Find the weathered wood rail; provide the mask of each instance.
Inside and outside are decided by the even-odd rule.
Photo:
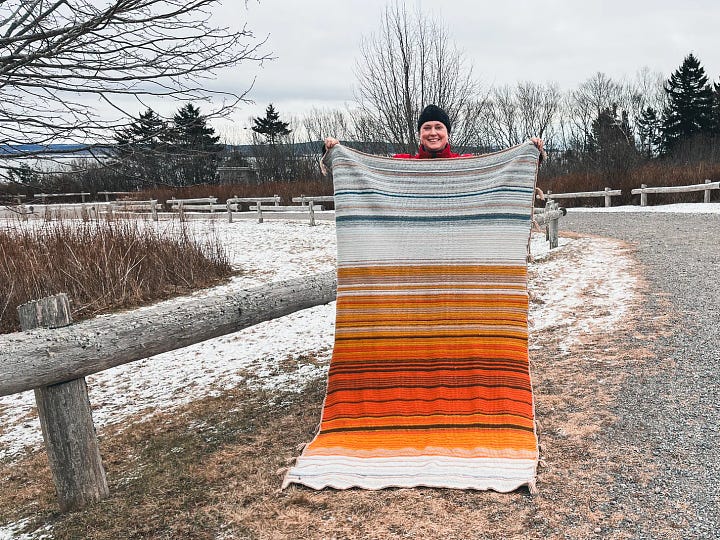
[[[303,214],[308,214],[310,226],[315,226],[315,211],[321,211],[325,208],[321,206],[315,206],[313,201],[309,201],[307,205],[283,206],[261,205],[261,204],[250,206],[250,210],[256,211],[258,219],[258,223],[262,223],[264,219],[265,213],[272,213],[275,215],[283,215],[283,217],[302,217]]]
[[[641,188],[631,190],[632,195],[641,194],[641,206],[647,206],[647,194],[685,193],[699,191],[704,191],[704,203],[710,203],[711,190],[720,189],[720,182],[712,182],[709,180],[705,180],[704,184],[697,184],[681,186],[655,187],[649,187],[645,184],[641,184]]]
[[[205,298],[191,298],[184,302],[163,303],[137,311],[100,317],[57,329],[39,329],[0,336],[0,396],[8,395],[70,380],[158,354],[188,346],[300,310],[332,301],[335,297],[335,271],[304,278],[279,282],[230,294],[212,295]]]
[[[102,317],[70,325],[68,299],[62,294],[19,307],[22,326],[26,331],[0,336],[0,397],[34,389],[46,448],[61,510],[73,510],[104,498],[109,494],[105,472],[101,462],[84,376],[224,335],[307,308],[333,301],[336,295],[336,272],[332,271],[304,278],[278,282],[233,293],[213,294],[204,298],[190,298],[182,302],[164,303],[137,311]]]
[[[73,198],[80,197],[82,202],[86,202],[86,197],[90,197],[92,194],[88,192],[78,192],[76,193],[42,193],[34,194],[33,197],[42,199],[42,204],[46,204],[48,198],[60,198],[64,197],[69,198]]]
[[[614,196],[621,196],[622,192],[621,190],[613,190],[607,186],[604,190],[598,191],[577,192],[559,193],[553,193],[549,190],[546,194],[546,197],[550,199],[565,199],[584,198],[588,197],[592,198],[599,197],[604,197],[605,207],[611,207],[611,198]]]

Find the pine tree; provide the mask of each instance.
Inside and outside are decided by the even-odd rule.
[[[615,155],[617,149],[627,147],[632,145],[632,131],[629,124],[628,113],[622,110],[621,117],[618,117],[617,103],[610,107],[602,110],[596,119],[592,122],[592,133],[590,144],[593,151],[600,154],[606,154]]]
[[[713,101],[713,123],[712,132],[715,137],[720,137],[720,82],[714,84]]]
[[[120,171],[126,182],[132,187],[164,183],[167,179],[166,166],[167,148],[164,140],[167,136],[168,128],[167,123],[149,107],[145,112],[140,114],[137,120],[117,133],[115,137],[117,143],[116,154],[120,161]]]
[[[653,108],[648,106],[647,108],[643,109],[641,114],[637,121],[638,134],[640,139],[641,150],[648,158],[652,158],[655,154],[656,150],[662,141],[661,134],[661,121],[657,114],[657,111]]]
[[[590,139],[591,158],[596,161],[596,169],[606,176],[618,177],[620,175],[626,174],[637,156],[632,130],[630,126],[627,111],[622,111],[618,117],[618,104],[613,105],[602,110],[592,124],[592,133]]]
[[[219,143],[220,136],[215,135],[215,130],[207,124],[207,118],[202,115],[199,108],[189,103],[178,110],[173,119],[173,126],[169,133],[168,142],[173,154],[174,184],[179,185],[191,185],[210,181],[214,179],[221,152],[225,147]]]
[[[664,87],[668,100],[668,104],[663,113],[662,125],[663,135],[663,152],[670,153],[682,141],[696,135],[711,134],[713,127],[713,92],[699,60],[691,53],[684,60],[682,64],[671,76]]]
[[[289,123],[279,120],[279,113],[275,111],[273,104],[271,102],[266,109],[266,114],[264,118],[260,117],[254,118],[254,124],[251,130],[264,136],[269,144],[275,145],[279,137],[290,134],[292,130],[288,129]]]

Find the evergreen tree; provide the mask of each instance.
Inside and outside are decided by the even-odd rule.
[[[604,176],[617,176],[627,173],[636,157],[636,151],[633,134],[630,125],[627,111],[622,111],[618,117],[618,104],[613,105],[602,110],[592,124],[592,132],[589,143],[591,156],[596,163],[596,167]]]
[[[618,118],[617,103],[610,107],[602,110],[592,124],[592,134],[590,140],[590,147],[595,153],[604,154],[615,154],[617,148],[624,148],[632,145],[632,131],[629,124],[628,114],[624,110]]]
[[[648,159],[652,158],[655,154],[656,150],[662,141],[661,134],[661,121],[657,114],[657,111],[653,108],[648,106],[647,108],[643,109],[641,114],[637,121],[638,134],[640,139],[641,149]]]
[[[164,139],[167,137],[168,125],[155,111],[149,108],[140,115],[137,120],[117,133],[115,137],[117,143],[116,154],[120,161],[120,171],[129,187],[137,187],[143,185],[153,185],[166,182],[167,178],[166,164],[167,146]]]
[[[266,109],[266,114],[264,118],[260,117],[254,118],[254,124],[252,128],[253,131],[264,136],[269,144],[274,145],[281,136],[287,135],[292,132],[288,127],[288,122],[282,122],[279,118],[279,113],[275,111],[273,104],[271,102]]]
[[[172,152],[172,159],[175,185],[191,185],[210,181],[214,179],[221,152],[225,147],[219,143],[220,136],[215,135],[215,129],[207,124],[207,119],[201,113],[199,108],[189,103],[179,109],[173,119],[173,127],[169,132],[168,142]]]
[[[709,134],[713,131],[713,92],[704,70],[699,61],[693,54],[689,54],[684,60],[681,66],[674,72],[666,83],[664,89],[667,95],[668,103],[663,113],[662,125],[663,133],[663,152],[670,153],[682,141],[696,135]]]
[[[713,135],[717,137],[720,136],[720,82],[714,84],[713,101],[713,124],[712,131]]]

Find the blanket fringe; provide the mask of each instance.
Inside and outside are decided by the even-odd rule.
[[[535,496],[539,494],[539,491],[536,484],[536,480],[532,480],[531,482],[528,482],[528,487],[530,495]]]

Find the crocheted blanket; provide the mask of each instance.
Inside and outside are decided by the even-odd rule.
[[[296,482],[316,489],[357,487],[369,489],[422,486],[507,491],[526,485],[533,491],[538,455],[532,388],[528,366],[528,331],[527,254],[538,159],[536,146],[529,142],[503,151],[477,157],[454,159],[402,160],[364,154],[338,145],[323,158],[333,173],[335,188],[338,275],[335,341],[319,431],[285,477],[283,487]]]

